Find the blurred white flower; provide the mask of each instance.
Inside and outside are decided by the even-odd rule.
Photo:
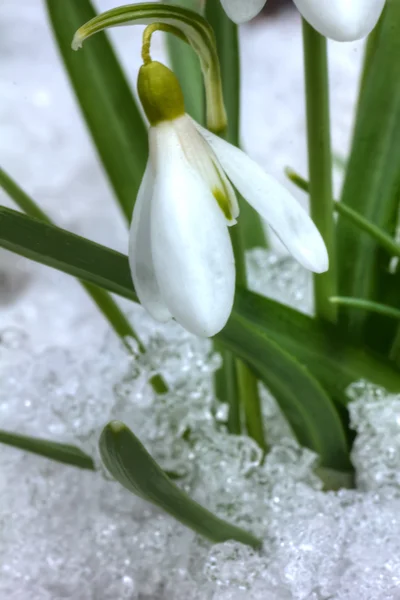
[[[293,0],[302,15],[318,32],[327,37],[339,41],[352,41],[360,39],[368,35],[377,23],[384,7],[386,0]],[[221,0],[222,5],[230,18],[237,23],[242,23],[249,20],[258,14],[265,4],[267,0]]]

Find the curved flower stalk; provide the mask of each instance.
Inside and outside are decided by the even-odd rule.
[[[164,25],[163,29],[168,31],[182,39],[192,46],[199,58],[204,78],[207,110],[207,126],[210,130],[218,132],[225,130],[227,120],[223,97],[219,62],[213,30],[209,23],[199,14],[179,6],[152,2],[118,7],[102,13],[80,27],[74,36],[72,47],[75,51],[82,47],[84,41],[93,35],[107,28],[133,24],[146,25],[157,23]]]
[[[318,32],[327,37],[339,41],[353,41],[367,36],[376,25],[383,10],[386,0],[293,0],[301,14]],[[221,0],[222,5],[230,18],[237,23],[242,23],[254,17],[261,11],[267,0]]]
[[[129,258],[133,281],[141,303],[154,318],[163,322],[173,317],[190,332],[203,337],[213,336],[225,326],[232,309],[235,287],[235,265],[228,227],[234,225],[240,213],[233,185],[270,225],[294,257],[305,267],[316,272],[322,272],[328,269],[328,256],[323,240],[311,219],[287,190],[265,172],[243,152],[200,126],[185,114],[184,100],[177,78],[168,68],[144,55],[145,63],[140,70],[138,80],[138,93],[150,124],[149,137],[150,155],[134,210],[130,235]]]

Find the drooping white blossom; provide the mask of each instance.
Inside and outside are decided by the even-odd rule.
[[[239,24],[250,20],[256,16],[262,9],[266,2],[266,0],[221,0],[222,5],[229,18],[233,21]]]
[[[327,37],[339,41],[352,41],[360,39],[368,35],[376,25],[383,10],[386,0],[293,0],[301,14],[318,32]],[[258,14],[265,4],[267,0],[221,0],[222,5],[230,18],[237,23],[242,23],[249,20]]]
[[[130,233],[129,256],[132,277],[140,302],[153,317],[162,322],[174,318],[189,331],[202,337],[212,337],[224,327],[231,313],[235,294],[235,262],[228,227],[234,226],[240,213],[234,187],[269,224],[295,259],[308,269],[319,273],[328,269],[328,255],[321,236],[310,218],[288,191],[243,152],[202,127],[185,114],[183,99],[177,79],[171,71],[159,63],[150,62],[142,67],[138,85],[139,95],[151,125],[149,132],[149,159],[135,205]]]

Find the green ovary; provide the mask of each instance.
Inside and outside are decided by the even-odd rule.
[[[185,114],[184,97],[178,80],[174,73],[164,65],[156,61],[152,61],[141,66],[139,73],[137,86],[139,97],[146,115],[151,125],[154,126],[164,121],[171,121]]]

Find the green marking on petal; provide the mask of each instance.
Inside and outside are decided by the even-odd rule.
[[[230,222],[236,222],[232,215],[231,205],[228,194],[223,190],[219,188],[213,188],[212,193],[223,213],[226,219]]]

